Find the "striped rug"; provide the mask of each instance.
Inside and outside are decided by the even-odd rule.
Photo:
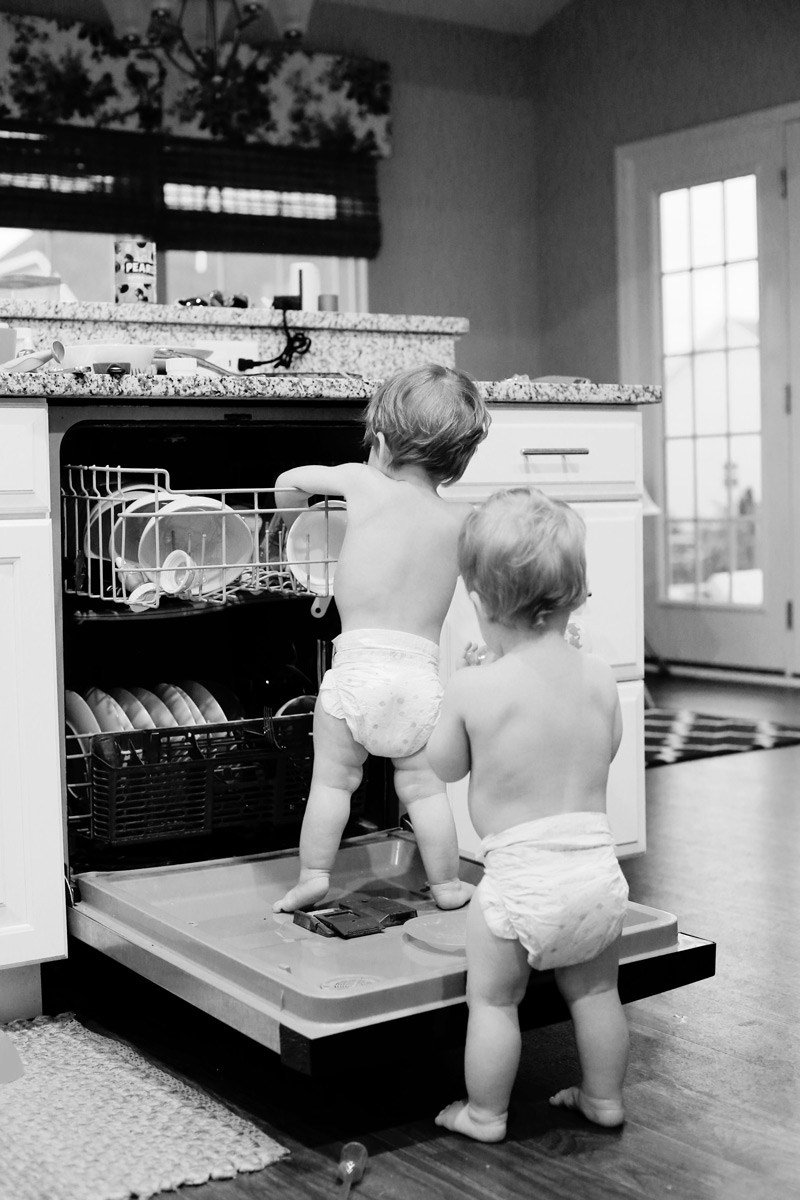
[[[747,751],[771,749],[800,743],[800,728],[794,728],[765,720],[752,720],[699,713],[684,709],[678,710],[651,708],[645,710],[645,766],[652,767],[676,763],[687,760]]]

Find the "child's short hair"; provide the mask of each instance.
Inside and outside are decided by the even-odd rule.
[[[379,432],[384,434],[394,465],[416,464],[424,468],[437,484],[452,483],[460,478],[479,444],[487,435],[491,418],[475,381],[468,373],[435,364],[428,364],[398,372],[382,383],[371,399],[364,417],[365,427],[364,446],[371,449]]]
[[[519,487],[497,491],[469,515],[460,535],[458,555],[459,568],[468,591],[475,591],[483,602],[489,619],[509,627],[538,627],[554,612],[572,611],[583,603],[587,596],[584,522],[580,515],[566,503],[548,498],[536,488]]]

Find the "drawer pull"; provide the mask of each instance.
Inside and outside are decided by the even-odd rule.
[[[525,456],[540,455],[564,456],[569,455],[589,455],[589,448],[574,447],[568,448],[525,448],[521,449],[521,454]]]

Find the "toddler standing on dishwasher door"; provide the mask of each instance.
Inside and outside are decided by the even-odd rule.
[[[347,508],[346,533],[336,567],[335,596],[343,632],[334,640],[333,666],[323,677],[314,713],[314,762],[311,786],[300,837],[300,870],[297,884],[272,906],[275,911],[291,911],[319,902],[329,890],[329,877],[368,753],[393,759],[396,794],[408,812],[434,899],[441,908],[458,908],[467,902],[473,888],[458,878],[458,851],[455,826],[445,789],[428,764],[426,745],[439,714],[442,691],[438,672],[439,638],[458,578],[457,548],[460,529],[472,508],[440,498],[437,487],[459,479],[489,427],[489,416],[474,380],[463,372],[431,364],[400,372],[380,386],[365,411],[367,463],[298,467],[282,473],[275,482],[277,505],[294,509],[315,494],[344,496]]]
[[[448,1105],[435,1122],[482,1141],[500,1141],[505,1135],[509,1100],[519,1063],[521,1042],[518,1009],[532,970],[551,969],[573,1019],[582,1072],[581,1084],[556,1093],[550,1103],[579,1109],[586,1117],[609,1127],[623,1122],[622,1087],[628,1056],[628,1030],[617,989],[619,950],[628,889],[617,861],[606,813],[607,775],[623,734],[616,684],[609,666],[591,654],[579,653],[564,640],[569,615],[586,599],[584,525],[577,512],[531,488],[514,488],[494,494],[468,517],[459,541],[459,566],[489,652],[481,665],[459,670],[446,687],[441,716],[427,748],[430,763],[442,780],[455,781],[470,773],[468,802],[471,819],[480,838],[485,867],[467,916],[467,996],[469,1015],[465,1061],[467,1099]]]

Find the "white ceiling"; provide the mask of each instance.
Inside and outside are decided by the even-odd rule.
[[[334,0],[339,4],[391,13],[398,15],[453,23],[524,36],[530,36],[571,0]],[[0,0],[0,11],[52,17],[58,16],[70,20],[103,21],[105,14],[103,0]],[[327,0],[317,0],[321,5]]]
[[[531,35],[571,0],[335,0],[339,4],[452,23],[480,27],[502,32],[526,36]]]

